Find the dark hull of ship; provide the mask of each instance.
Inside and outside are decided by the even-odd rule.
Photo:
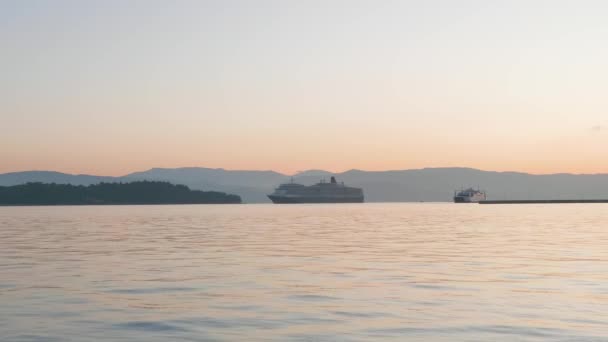
[[[472,199],[470,198],[466,198],[461,196],[457,196],[455,197],[454,198],[454,203],[477,203],[481,200]]]
[[[268,195],[268,197],[273,203],[278,204],[318,203],[364,203],[364,197],[339,198],[333,197],[299,197],[299,198]]]

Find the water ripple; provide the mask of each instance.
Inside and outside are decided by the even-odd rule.
[[[418,204],[308,205],[280,206],[276,205],[52,207],[0,208],[0,341],[233,341],[242,340],[279,341],[458,340],[481,341],[607,341],[608,321],[608,212],[605,205],[487,206],[424,203]]]

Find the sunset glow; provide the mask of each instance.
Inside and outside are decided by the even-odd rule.
[[[351,169],[380,170],[457,166],[488,170],[539,173],[608,173],[608,99],[606,92],[608,49],[608,3],[596,1],[556,1],[545,7],[540,1],[489,2],[485,1],[302,1],[245,1],[189,2],[173,7],[171,2],[100,1],[96,2],[8,2],[1,11],[0,114],[3,129],[0,138],[0,172],[43,170],[110,175],[121,175],[154,167],[194,166],[233,169],[273,170],[289,174],[308,169],[324,169],[337,172]]]

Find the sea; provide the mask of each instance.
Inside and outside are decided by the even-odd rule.
[[[0,341],[608,341],[608,204],[561,204],[491,205],[439,203],[367,203],[363,204],[88,206],[0,207]]]

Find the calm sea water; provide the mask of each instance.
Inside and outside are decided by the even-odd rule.
[[[418,204],[142,206],[27,207],[0,207],[0,341],[144,341],[265,340],[340,341],[389,340],[452,341],[456,340],[503,341],[523,340],[608,341],[608,204],[488,206],[422,203]]]

